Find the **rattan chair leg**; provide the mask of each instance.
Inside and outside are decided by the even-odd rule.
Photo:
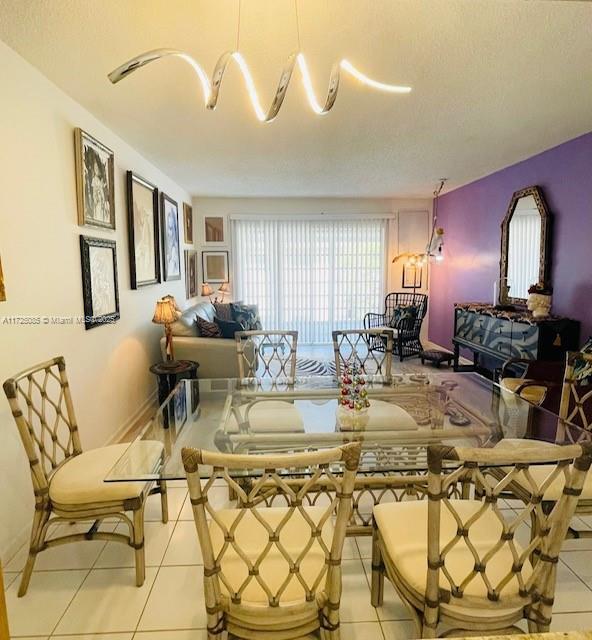
[[[27,559],[22,575],[17,597],[22,597],[26,594],[34,567],[37,555],[43,546],[44,542],[44,533],[46,529],[45,525],[49,519],[50,515],[49,511],[45,509],[35,509],[31,533],[29,553]]]
[[[139,587],[143,585],[145,578],[145,560],[144,537],[144,502],[141,507],[133,511],[133,537],[132,546],[134,547],[135,553],[136,585]]]
[[[384,588],[384,566],[381,554],[377,528],[373,527],[372,552],[372,570],[371,593],[371,602],[372,606],[377,607],[382,606],[383,602]]]
[[[163,524],[167,523],[169,518],[168,515],[168,499],[167,486],[166,481],[162,479],[158,481],[158,486],[160,494],[161,504],[161,520]]]

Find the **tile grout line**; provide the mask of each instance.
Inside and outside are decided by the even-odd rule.
[[[179,523],[181,514],[186,501],[187,501],[189,493],[188,491],[182,504],[175,522],[175,526],[174,526],[159,564],[157,568],[156,574],[149,591],[134,629],[132,633],[132,640],[135,638],[140,624],[153,590],[156,584],[158,577],[163,566],[163,562],[170,545],[175,532]]]

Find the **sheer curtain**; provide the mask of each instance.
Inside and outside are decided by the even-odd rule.
[[[382,308],[384,291],[386,242],[386,219],[232,219],[234,262],[233,288],[236,298],[258,305],[263,326],[267,329],[299,330],[299,342],[309,344],[321,344],[330,342],[332,329],[360,328],[366,312]]]

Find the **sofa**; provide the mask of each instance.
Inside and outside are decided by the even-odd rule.
[[[215,311],[213,304],[208,301],[203,301],[184,310],[179,318],[172,326],[174,355],[177,360],[191,360],[199,363],[198,378],[235,378],[239,376],[235,339],[202,337],[198,335],[196,320],[197,316],[214,323]],[[165,338],[163,337],[160,342],[163,359],[166,357]]]

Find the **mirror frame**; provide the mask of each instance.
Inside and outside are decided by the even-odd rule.
[[[516,298],[508,295],[507,280],[508,260],[509,226],[519,199],[528,196],[533,196],[541,218],[541,237],[539,263],[538,280],[550,286],[551,246],[551,214],[548,209],[541,189],[537,186],[532,186],[517,191],[513,194],[507,211],[501,226],[501,249],[500,272],[500,303],[504,305],[511,304],[522,306],[526,305],[526,298]]]

